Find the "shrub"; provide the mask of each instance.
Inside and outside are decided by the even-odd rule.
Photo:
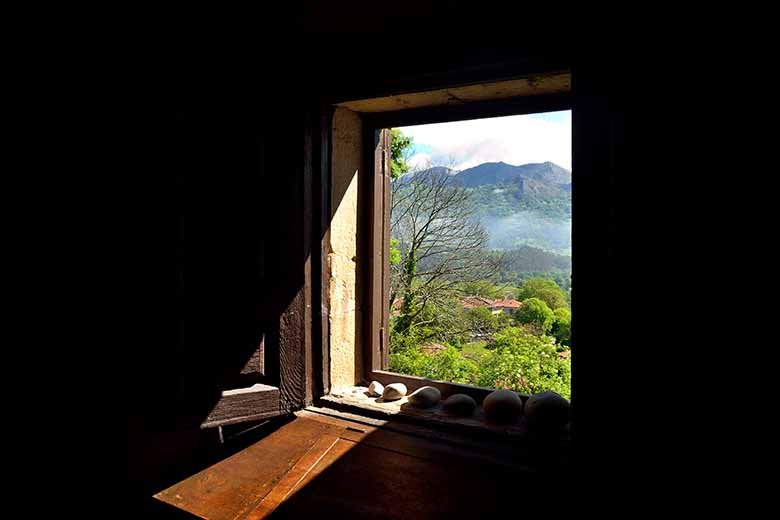
[[[569,359],[564,359],[559,356],[551,337],[531,335],[516,327],[510,327],[494,335],[496,342],[492,355],[483,362],[476,384],[480,386],[511,389],[518,392],[535,393],[548,390],[554,391],[568,399],[570,395],[571,369]]]
[[[445,349],[434,354],[426,354],[417,349],[408,349],[390,354],[390,370],[399,373],[459,383],[473,384],[478,376],[479,368],[475,363],[467,359],[454,347],[447,345]]]

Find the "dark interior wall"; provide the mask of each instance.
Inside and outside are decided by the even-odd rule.
[[[526,23],[520,13],[502,10],[503,17],[441,8],[458,3],[416,2],[411,18],[400,11],[381,17],[374,9],[331,11],[320,4],[312,11],[262,21],[259,27],[277,29],[264,35],[260,30],[216,43],[212,34],[189,34],[172,42],[173,50],[158,79],[162,89],[153,107],[154,119],[140,143],[149,165],[136,179],[146,187],[139,205],[138,288],[145,303],[134,328],[142,342],[127,358],[127,405],[133,457],[130,474],[136,489],[152,490],[166,467],[192,458],[204,436],[195,429],[222,389],[259,381],[277,385],[286,367],[279,362],[280,332],[290,314],[305,307],[299,292],[304,285],[304,264],[312,249],[304,236],[305,203],[305,118],[316,112],[319,103],[492,79],[571,66],[574,72],[575,127],[588,136],[575,150],[577,175],[590,176],[593,182],[575,192],[575,244],[581,263],[575,266],[578,287],[574,297],[577,341],[585,344],[604,331],[604,317],[578,308],[577,301],[607,301],[604,286],[587,285],[585,272],[593,269],[601,276],[609,276],[609,231],[614,216],[607,187],[622,165],[618,148],[622,130],[616,118],[620,108],[609,67],[580,47],[574,54],[562,28],[551,38],[547,27]],[[575,352],[575,398],[582,396],[578,410],[606,387],[585,375],[591,369],[599,373],[617,343],[616,337],[601,335],[598,352]],[[266,375],[240,374],[262,334],[265,338]],[[497,39],[482,37],[485,23],[514,29]],[[577,197],[598,200],[598,211],[576,203]],[[303,381],[302,367],[296,366],[289,378]],[[303,403],[292,398],[291,409]]]

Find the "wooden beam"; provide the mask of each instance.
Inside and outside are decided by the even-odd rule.
[[[279,403],[280,392],[277,387],[261,384],[256,384],[250,387],[232,390],[223,391],[218,401],[206,418],[201,424],[201,428],[208,428],[273,417],[281,414]]]
[[[571,88],[571,76],[567,70],[545,74],[539,74],[517,79],[491,82],[483,82],[474,84],[373,98],[342,102],[337,105],[360,113],[379,113],[427,107],[461,105],[474,102],[511,98],[521,96],[533,96],[569,92]]]

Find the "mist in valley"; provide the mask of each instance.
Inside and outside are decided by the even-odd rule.
[[[571,255],[571,220],[554,220],[544,217],[533,211],[520,211],[507,216],[498,217],[492,216],[481,216],[480,220],[490,236],[489,247],[493,249],[508,250],[527,245],[559,254]]]

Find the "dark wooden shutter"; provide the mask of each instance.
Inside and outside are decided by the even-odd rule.
[[[369,126],[364,137],[366,144],[365,153],[370,160],[366,161],[367,174],[363,177],[368,182],[364,192],[368,207],[366,213],[370,222],[367,244],[367,257],[371,261],[366,267],[368,273],[366,280],[366,300],[371,303],[366,310],[366,331],[364,331],[364,370],[368,379],[373,371],[386,369],[389,365],[389,336],[388,331],[390,276],[388,267],[390,232],[389,227],[391,162],[390,131],[386,129],[375,129]]]
[[[321,238],[312,234],[313,210],[313,175],[320,172],[317,132],[321,121],[317,112],[292,111],[285,113],[199,115],[195,118],[181,117],[177,128],[175,207],[178,229],[176,312],[178,316],[178,364],[168,375],[178,381],[179,415],[188,415],[203,428],[285,414],[300,408],[312,399],[312,262],[319,262],[320,254],[312,255],[312,244],[316,241],[319,254]],[[319,292],[314,302],[319,310]]]

